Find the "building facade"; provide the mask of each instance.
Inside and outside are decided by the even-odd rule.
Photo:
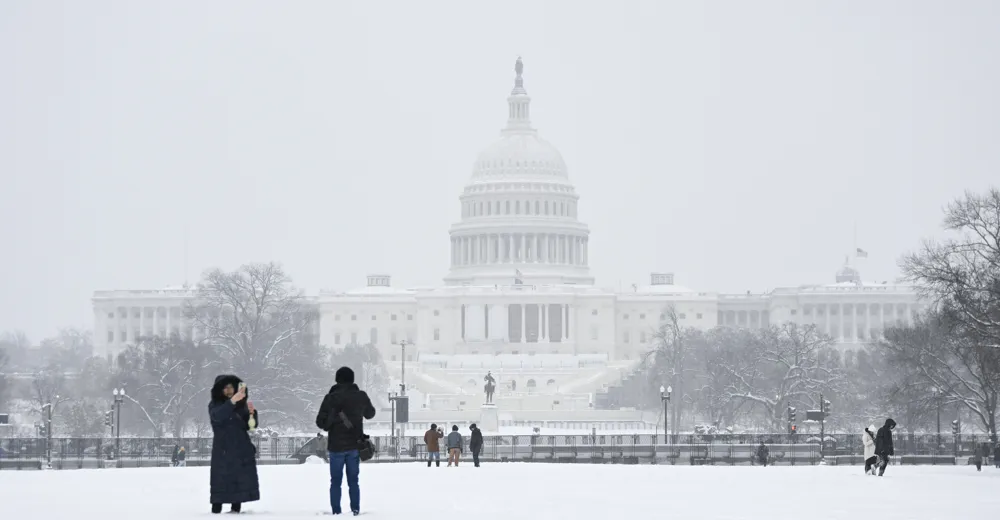
[[[474,412],[482,403],[483,378],[488,370],[499,380],[497,403],[510,424],[519,424],[517,413],[527,417],[577,412],[592,415],[593,393],[619,381],[652,346],[653,334],[672,306],[682,326],[708,329],[718,326],[761,328],[787,322],[818,325],[843,348],[856,347],[878,337],[886,326],[910,322],[923,307],[914,288],[893,283],[865,283],[847,260],[831,284],[780,288],[765,294],[721,294],[692,290],[677,284],[672,273],[651,273],[648,284],[620,291],[598,288],[589,270],[589,227],[577,218],[580,199],[569,179],[567,166],[558,150],[540,137],[530,122],[530,99],[523,83],[523,65],[518,58],[513,91],[507,99],[509,117],[497,141],[481,152],[474,162],[471,178],[460,197],[460,218],[449,230],[451,258],[443,286],[428,288],[396,288],[387,274],[370,274],[364,287],[348,291],[323,291],[308,298],[319,314],[316,333],[327,348],[341,348],[350,344],[372,344],[380,349],[395,378],[402,380],[405,359],[407,390],[421,411]],[[112,356],[140,336],[178,334],[196,339],[201,335],[184,320],[183,305],[195,295],[189,287],[144,291],[97,291],[93,297],[96,350]]]

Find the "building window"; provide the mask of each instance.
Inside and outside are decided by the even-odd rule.
[[[412,314],[408,314],[407,316],[407,320],[410,321],[414,320],[413,319],[413,315]]]
[[[643,332],[640,332],[640,344],[645,344],[646,342],[646,334],[643,330]]]
[[[357,320],[357,316],[352,314],[351,317],[351,321],[355,321]]]
[[[391,321],[396,321],[397,319],[397,315],[395,314],[391,314]]]
[[[540,205],[539,201],[535,201],[535,213],[536,215],[540,214],[539,208],[540,210]]]
[[[377,328],[371,328],[370,331],[370,344],[373,345],[377,344],[378,337]]]
[[[335,315],[334,318],[335,321],[340,321],[340,315]]]
[[[376,319],[376,315],[372,315],[371,318],[372,321],[375,321]]]
[[[354,345],[358,345],[357,334],[356,332],[352,332],[351,335],[351,344]]]
[[[598,333],[599,335],[598,329],[596,326],[592,326],[591,329],[591,339],[594,340],[598,340]]]
[[[436,341],[440,340],[440,329],[435,328],[433,334],[433,339]]]
[[[114,313],[113,312],[109,312],[108,314],[108,318],[111,319],[115,318],[114,317]]]
[[[109,343],[113,343],[114,341],[114,332],[109,330],[107,333],[107,342]]]
[[[438,317],[440,314],[439,310],[435,309],[433,312],[433,316]]]
[[[644,314],[640,314],[639,317],[640,320],[644,320],[646,319],[646,315]]]
[[[334,344],[336,345],[340,345],[341,341],[341,337],[340,333],[335,333],[334,338]]]
[[[623,316],[623,320],[628,320],[629,318],[629,314],[624,314]]]
[[[629,333],[628,332],[624,332],[623,335],[623,342],[627,345],[630,341]]]
[[[696,319],[701,320],[703,316],[702,313],[697,313],[696,315]]]
[[[390,343],[393,344],[397,344],[397,333],[394,331],[393,330],[390,334]]]
[[[597,309],[593,309],[591,313],[592,315],[593,316],[597,316],[598,312]]]
[[[666,319],[666,315],[665,313],[661,313],[659,317],[660,321],[664,321]]]
[[[686,314],[684,313],[680,313],[679,316],[680,319],[686,319]]]
[[[791,311],[791,315],[797,315],[797,309],[792,309]]]
[[[505,214],[510,214],[510,201],[505,201]]]

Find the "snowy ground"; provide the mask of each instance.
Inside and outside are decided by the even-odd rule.
[[[1000,507],[1000,470],[985,467],[981,474],[969,467],[890,467],[885,478],[865,477],[858,468],[815,466],[781,467],[720,467],[587,465],[510,463],[428,469],[423,463],[403,464],[364,464],[361,472],[363,517],[414,520],[456,520],[677,518],[702,520],[769,519],[876,519],[936,520],[992,517]],[[0,501],[5,519],[24,520],[39,518],[178,520],[193,518],[208,519],[208,467],[46,471],[0,471]],[[244,507],[252,516],[271,519],[316,518],[328,510],[328,469],[321,464],[260,467],[263,500]]]

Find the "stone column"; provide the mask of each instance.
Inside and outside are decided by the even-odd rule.
[[[526,328],[526,306],[523,302],[521,305],[520,303],[521,313],[521,343],[527,343]]]
[[[509,244],[508,245],[509,249],[508,250],[508,260],[511,264],[515,262],[515,238],[514,234],[508,234],[508,240]]]
[[[159,319],[159,305],[153,308],[154,312],[153,315],[153,331],[152,336],[160,336]]]
[[[545,314],[546,304],[539,303],[538,306],[538,330],[538,336],[537,341],[540,343],[548,343],[545,325]]]
[[[171,307],[166,307],[166,338],[170,338],[172,334],[172,311]]]
[[[140,307],[139,333],[139,336],[146,336],[145,329],[145,307]]]
[[[570,328],[569,317],[570,309],[568,304],[563,304],[563,311],[564,337],[568,343],[570,340]]]

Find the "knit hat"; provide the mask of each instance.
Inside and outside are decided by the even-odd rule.
[[[355,380],[355,376],[353,370],[350,368],[345,366],[340,368],[336,371],[335,380],[337,384],[353,384]]]

